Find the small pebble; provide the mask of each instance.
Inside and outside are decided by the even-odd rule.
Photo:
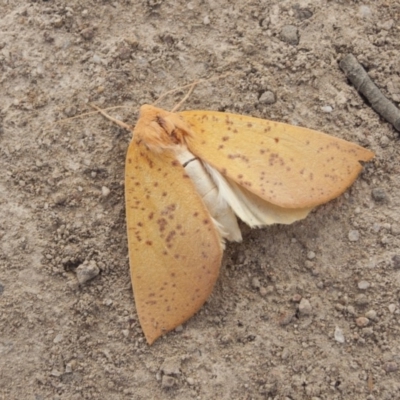
[[[377,312],[374,310],[368,310],[370,311],[366,312],[365,316],[369,319],[375,321],[377,320]]]
[[[371,8],[370,7],[365,5],[361,5],[359,8],[359,15],[364,18],[367,18],[371,16],[372,14]]]
[[[183,325],[179,325],[175,328],[175,332],[177,332],[178,333],[183,331]]]
[[[356,296],[355,301],[356,305],[359,306],[366,306],[368,303],[368,299],[366,295],[364,294],[360,294]]]
[[[348,238],[351,242],[355,242],[359,240],[360,236],[360,234],[358,230],[351,230],[348,235]]]
[[[80,33],[81,35],[85,40],[90,40],[94,37],[95,31],[95,29],[91,27],[83,29]]]
[[[302,296],[299,294],[294,294],[292,298],[292,301],[298,303],[302,300]]]
[[[396,362],[392,361],[385,363],[383,367],[386,372],[388,373],[392,372],[396,372],[398,369],[398,364]]]
[[[307,258],[310,260],[313,260],[316,256],[315,252],[311,251],[310,250],[307,254]]]
[[[4,287],[5,288],[3,284],[0,282],[0,295],[2,295],[4,291]]]
[[[363,280],[358,282],[358,288],[361,290],[365,290],[369,288],[370,287],[370,283],[366,281]]]
[[[291,311],[288,311],[281,313],[279,317],[279,325],[284,326],[288,325],[291,322],[295,315],[295,313]]]
[[[394,269],[400,269],[400,255],[394,255],[392,258],[392,264]]]
[[[350,305],[349,304],[346,308],[347,313],[354,316],[355,314],[356,316],[356,312],[354,307]]]
[[[162,378],[162,382],[161,384],[162,388],[167,389],[174,387],[176,384],[176,379],[170,376],[166,375],[165,374]]]
[[[260,96],[259,101],[260,103],[265,104],[273,104],[276,102],[276,98],[275,94],[271,91],[266,91]]]
[[[81,285],[96,277],[100,272],[99,268],[97,266],[96,261],[92,260],[88,262],[85,262],[76,268],[76,274],[78,281]]]
[[[260,287],[259,290],[260,295],[262,296],[266,296],[268,292],[266,288],[264,287]]]
[[[339,343],[345,343],[345,338],[342,330],[337,326],[335,327],[334,336],[335,340]]]
[[[391,313],[393,314],[396,310],[396,305],[392,303],[392,304],[389,305],[388,308],[390,312]]]
[[[369,323],[369,319],[365,317],[358,317],[356,320],[356,325],[359,327],[366,327]]]
[[[53,343],[57,344],[60,343],[63,339],[64,338],[62,334],[58,334],[53,340]]]
[[[387,196],[385,190],[381,188],[374,188],[371,193],[373,200],[375,200],[377,202],[381,202],[385,201]]]
[[[298,308],[301,315],[310,315],[312,311],[312,307],[310,303],[307,299],[303,298],[302,298],[299,304]]]
[[[124,337],[127,338],[129,337],[129,330],[126,329],[121,331]]]
[[[92,58],[92,61],[97,64],[101,64],[102,60],[101,59],[98,55],[94,54]]]
[[[102,195],[103,197],[107,197],[110,193],[110,189],[105,186],[102,186]]]
[[[285,25],[282,29],[280,35],[280,39],[284,42],[288,43],[292,45],[298,45],[299,43],[299,39],[298,30],[296,26],[290,25]]]
[[[392,234],[395,235],[400,235],[400,224],[396,223],[394,223],[391,225],[391,229],[390,229]]]
[[[189,385],[192,386],[196,383],[195,382],[193,378],[190,377],[189,376],[186,380]]]
[[[68,117],[72,117],[76,115],[77,111],[77,109],[73,106],[67,106],[64,110],[64,114]]]
[[[181,362],[180,358],[176,357],[171,357],[165,359],[160,369],[164,375],[180,375],[181,371]]]
[[[260,282],[258,278],[257,277],[253,277],[255,278],[252,278],[252,280],[251,284],[253,288],[258,289],[259,289],[261,285],[260,286]]]
[[[204,25],[209,25],[210,23],[210,19],[208,15],[204,17],[203,22]]]
[[[328,106],[322,106],[321,109],[324,113],[330,113],[334,110],[333,109],[331,106],[327,105]]]

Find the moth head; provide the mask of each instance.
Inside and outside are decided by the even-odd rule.
[[[191,130],[179,115],[148,105],[143,105],[140,109],[139,119],[134,130],[134,137],[136,142],[145,144],[151,151],[159,152],[165,149],[171,149],[177,146],[185,145],[188,138],[192,136]]]

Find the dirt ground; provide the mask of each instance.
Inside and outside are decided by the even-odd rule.
[[[395,129],[381,119],[348,82],[337,64],[346,53],[354,53],[386,96],[396,103],[400,102],[400,1],[390,0],[323,0],[181,1],[144,0],[88,1],[0,0],[0,399],[60,399],[292,399],[400,399],[400,213],[400,147]],[[242,224],[243,243],[228,245],[218,282],[208,303],[181,328],[161,338],[151,347],[146,344],[136,314],[129,273],[123,189],[125,155],[131,134],[96,114],[59,122],[91,111],[89,101],[102,107],[125,106],[110,112],[117,118],[134,125],[141,104],[154,102],[161,94],[201,78],[220,77],[198,86],[183,108],[227,111],[281,121],[316,129],[361,144],[377,153],[352,187],[343,196],[317,209],[306,219],[291,225],[252,230]],[[79,286],[75,269],[81,265],[97,265],[100,274],[85,284]],[[168,96],[160,105],[168,110],[182,98],[183,91]],[[221,78],[228,71],[238,75]]]

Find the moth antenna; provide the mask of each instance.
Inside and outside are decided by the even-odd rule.
[[[164,93],[156,99],[154,103],[153,104],[154,106],[167,96],[172,93],[174,93],[180,90],[186,89],[189,88],[188,92],[180,102],[173,108],[171,112],[176,112],[187,99],[193,91],[195,87],[196,86],[204,82],[210,82],[221,79],[226,78],[224,77],[239,75],[242,73],[240,72],[228,72],[222,75],[218,76],[216,76],[211,78],[199,79],[189,84],[170,90]]]
[[[195,86],[201,82],[201,80],[199,80],[192,83],[190,88],[186,95],[185,95],[179,103],[175,106],[174,107],[171,111],[172,112],[176,112],[189,97],[194,90]]]
[[[97,110],[97,112],[98,112],[108,119],[124,129],[132,131],[134,129],[131,126],[113,117],[106,113],[106,112],[95,105],[93,104],[88,104],[93,108]]]

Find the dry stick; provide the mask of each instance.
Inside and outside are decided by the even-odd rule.
[[[396,130],[400,132],[400,110],[390,101],[385,97],[379,89],[372,81],[362,66],[358,62],[356,58],[351,54],[347,54],[340,62],[340,67],[348,78],[359,92],[365,96],[370,103],[373,109],[387,121],[393,125]]]

